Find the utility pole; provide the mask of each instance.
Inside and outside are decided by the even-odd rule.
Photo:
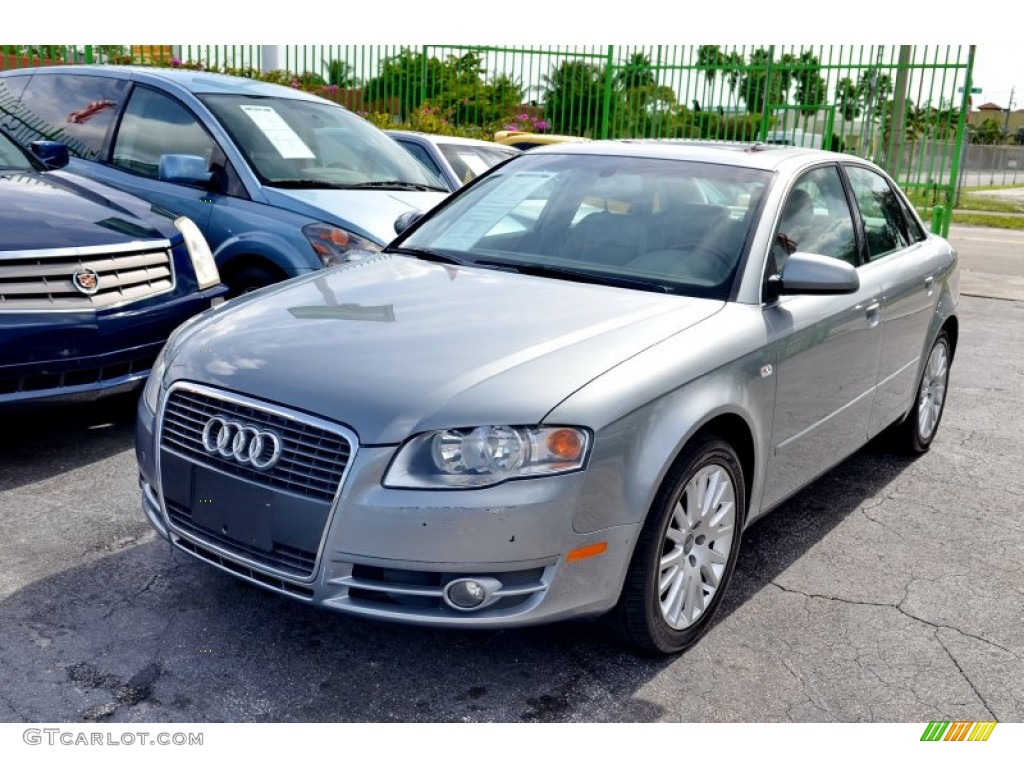
[[[1013,107],[1015,86],[1011,88],[1008,106],[1006,111],[1006,115],[1004,121],[1003,134],[1004,140],[1008,135],[1008,128],[1009,120]]]

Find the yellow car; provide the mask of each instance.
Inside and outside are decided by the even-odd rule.
[[[494,133],[494,141],[500,144],[512,146],[523,150],[527,150],[537,146],[566,142],[576,142],[591,141],[587,138],[567,135],[543,134],[520,131],[505,130]]]

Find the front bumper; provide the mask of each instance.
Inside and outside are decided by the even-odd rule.
[[[86,401],[135,389],[147,376],[157,355],[171,332],[184,321],[222,300],[227,287],[218,285],[208,289],[177,297],[164,295],[112,310],[77,313],[48,313],[44,312],[0,314],[0,324],[5,338],[0,353],[0,405]]]
[[[336,495],[325,505],[323,530],[317,547],[303,546],[298,530],[316,515],[286,489],[273,495],[251,497],[257,484],[246,480],[232,491],[232,468],[203,466],[202,459],[183,461],[177,450],[169,451],[156,431],[157,419],[140,400],[137,427],[137,446],[143,509],[154,528],[178,548],[225,571],[279,593],[342,612],[421,625],[493,628],[533,624],[602,613],[615,606],[639,526],[626,525],[588,533],[575,533],[572,522],[585,476],[584,472],[509,482],[491,488],[457,491],[415,491],[384,488],[381,483],[395,447],[355,446]],[[257,518],[262,514],[252,498],[266,498],[265,506],[288,512],[268,513],[266,524],[244,522],[233,508],[214,518],[198,508],[208,499],[196,499],[190,511],[180,488],[212,483],[233,498],[246,497]],[[473,611],[458,609],[443,598],[446,585],[467,577],[498,585],[485,606]],[[585,547],[601,554],[579,557]]]

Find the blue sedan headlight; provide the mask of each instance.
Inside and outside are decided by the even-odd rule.
[[[421,434],[406,442],[399,450],[383,481],[385,486],[397,488],[478,488],[497,484],[515,478],[559,474],[581,469],[584,464],[591,440],[588,430],[571,427],[557,427],[490,425],[470,428],[443,430]]]

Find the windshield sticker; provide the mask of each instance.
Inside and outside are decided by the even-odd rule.
[[[240,109],[251,119],[284,159],[308,159],[315,158],[314,154],[298,135],[272,107],[252,105],[241,105]]]
[[[483,200],[475,205],[464,210],[461,215],[439,240],[438,245],[447,248],[467,250],[473,247],[480,239],[493,230],[499,222],[554,177],[555,173],[518,173],[501,179],[500,184],[489,186]],[[547,201],[547,194],[538,195],[536,215]]]

